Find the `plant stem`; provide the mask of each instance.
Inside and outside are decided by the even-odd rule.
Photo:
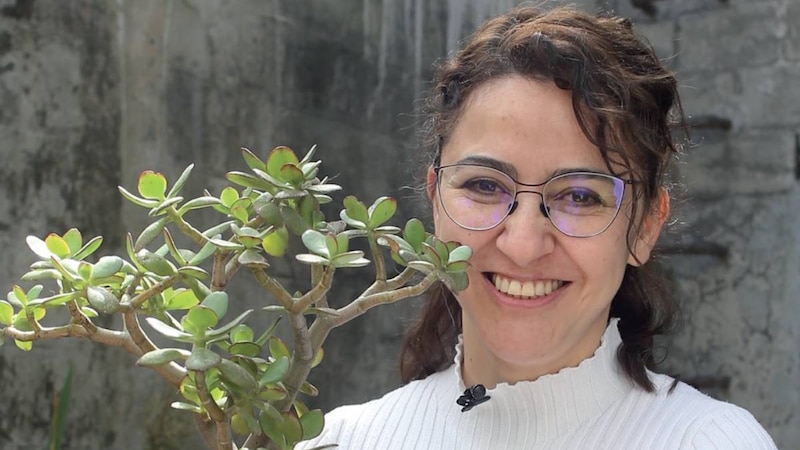
[[[209,449],[213,449],[217,442],[216,437],[213,431],[212,421],[206,415],[200,414],[193,414],[195,421],[197,427],[200,432],[202,437]]]
[[[207,240],[200,231],[195,228],[183,219],[173,205],[165,209],[170,218],[179,230],[185,235],[191,239],[197,244],[201,246],[205,244]]]
[[[335,328],[361,315],[368,310],[378,305],[392,303],[402,299],[421,294],[438,278],[436,272],[432,272],[417,284],[390,291],[370,294],[365,296],[361,296],[349,304],[337,310],[338,315],[333,318]]]
[[[267,274],[264,269],[251,268],[251,270],[259,284],[273,294],[282,306],[288,310],[292,309],[295,300],[292,297],[280,284]]]
[[[195,382],[198,394],[202,404],[215,424],[216,432],[216,440],[218,450],[232,450],[233,446],[227,415],[216,403],[210,395],[205,379],[205,375],[204,371],[194,371],[195,377]]]
[[[332,282],[335,269],[331,266],[328,266],[325,271],[322,278],[317,285],[296,301],[294,301],[290,311],[294,314],[299,314],[325,296],[330,289]]]
[[[80,309],[77,303],[74,299],[69,302],[67,306],[71,316],[76,323],[80,325],[90,333],[96,333],[97,327]]]
[[[227,256],[228,255],[217,251],[214,255],[214,260],[212,272],[212,276],[211,291],[220,291],[225,289],[228,279],[225,268]]]
[[[323,276],[324,272],[324,267],[319,264],[313,264],[311,267],[311,285],[316,286],[321,280]],[[315,301],[316,306],[320,308],[328,308],[327,296],[324,295]]]
[[[384,262],[383,254],[380,250],[377,243],[374,233],[369,233],[367,237],[375,266],[376,270],[376,281],[378,285],[384,284],[382,283],[386,281],[387,276],[386,275],[385,260]]]
[[[129,311],[122,314],[125,328],[136,346],[141,350],[143,354],[156,349],[156,347],[145,333],[141,329],[137,314],[133,311]]]
[[[157,283],[151,287],[141,292],[128,302],[122,302],[120,305],[120,310],[124,312],[137,309],[143,305],[147,300],[161,293],[181,280],[182,276],[179,274],[175,274]]]

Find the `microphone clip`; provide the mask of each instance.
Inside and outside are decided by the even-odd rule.
[[[456,402],[460,406],[462,406],[461,412],[465,412],[482,403],[488,401],[491,397],[486,394],[486,388],[481,384],[477,384],[464,390],[464,394],[459,397]]]

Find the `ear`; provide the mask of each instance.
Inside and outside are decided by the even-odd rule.
[[[661,188],[653,209],[644,217],[641,228],[628,258],[628,264],[635,266],[640,266],[649,260],[653,248],[660,234],[663,225],[669,216],[670,210],[670,204],[669,195],[665,189]]]
[[[429,166],[427,170],[426,179],[426,190],[428,199],[433,203],[435,189],[436,185],[436,174],[432,166]]]

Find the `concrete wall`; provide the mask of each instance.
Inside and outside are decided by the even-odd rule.
[[[621,0],[614,5],[621,14],[629,15],[679,75],[684,109],[690,117],[696,146],[687,149],[676,170],[685,187],[674,215],[679,222],[662,242],[665,263],[678,282],[685,315],[685,326],[664,344],[669,350],[666,369],[708,392],[749,409],[772,434],[779,448],[800,447],[800,421],[796,413],[800,404],[800,324],[800,263],[800,167],[799,163],[800,99],[800,1],[680,0],[656,3],[656,13],[650,17]]]
[[[156,168],[173,178],[192,161],[197,167],[186,192],[199,194],[204,186],[219,193],[225,171],[242,167],[237,149],[243,145],[262,154],[279,143],[303,150],[316,143],[327,174],[336,174],[345,191],[369,200],[384,193],[401,198],[401,218],[416,213],[408,174],[414,154],[414,101],[424,95],[432,62],[446,53],[483,18],[512,6],[511,0],[364,0],[360,1],[198,0],[0,0],[0,191],[0,285],[10,287],[32,261],[23,238],[77,226],[88,236],[105,235],[109,252],[119,248],[126,230],[139,230],[147,223],[142,211],[122,202],[114,186],[133,186],[140,170]],[[650,2],[658,8],[651,17],[624,0],[602,2],[584,0],[578,4],[587,9],[613,9],[630,17],[680,75],[686,112],[694,118],[697,147],[688,149],[675,176],[686,182],[685,200],[675,208],[680,221],[662,243],[664,263],[677,279],[687,316],[685,329],[664,343],[671,353],[664,368],[719,396],[747,407],[769,429],[782,449],[800,446],[799,417],[791,414],[799,403],[798,311],[800,240],[796,137],[800,126],[800,89],[795,86],[800,66],[800,5],[797,1],[685,0]],[[0,411],[0,446],[5,449],[41,447],[46,438],[52,394],[63,381],[68,360],[86,385],[76,390],[68,448],[187,448],[193,424],[167,408],[174,395],[123,352],[79,342],[54,342],[25,354],[8,345],[0,349],[0,378],[4,401]],[[323,392],[318,403],[325,407],[372,398],[396,385],[396,350],[403,327],[414,315],[414,301],[375,310],[332,334],[326,361],[314,377]],[[352,295],[366,280],[342,273],[334,298]],[[232,293],[243,304],[262,305],[261,294],[249,282]],[[287,284],[296,283],[296,267],[276,267]],[[21,438],[32,430],[35,439]]]

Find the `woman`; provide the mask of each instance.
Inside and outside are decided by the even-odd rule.
[[[429,297],[421,318],[408,335],[403,352],[403,387],[367,404],[341,407],[328,414],[324,433],[303,449],[333,442],[346,449],[415,449],[774,448],[773,441],[749,413],[733,405],[711,399],[688,386],[653,371],[653,336],[668,329],[678,309],[645,264],[669,212],[669,196],[663,185],[666,166],[677,150],[670,133],[671,113],[681,114],[674,76],[634,34],[628,21],[612,18],[596,18],[566,7],[543,12],[533,8],[518,8],[483,25],[460,52],[442,66],[428,109],[432,149],[426,184],[438,238],[466,243],[473,249],[468,288],[453,295],[442,286]]]

